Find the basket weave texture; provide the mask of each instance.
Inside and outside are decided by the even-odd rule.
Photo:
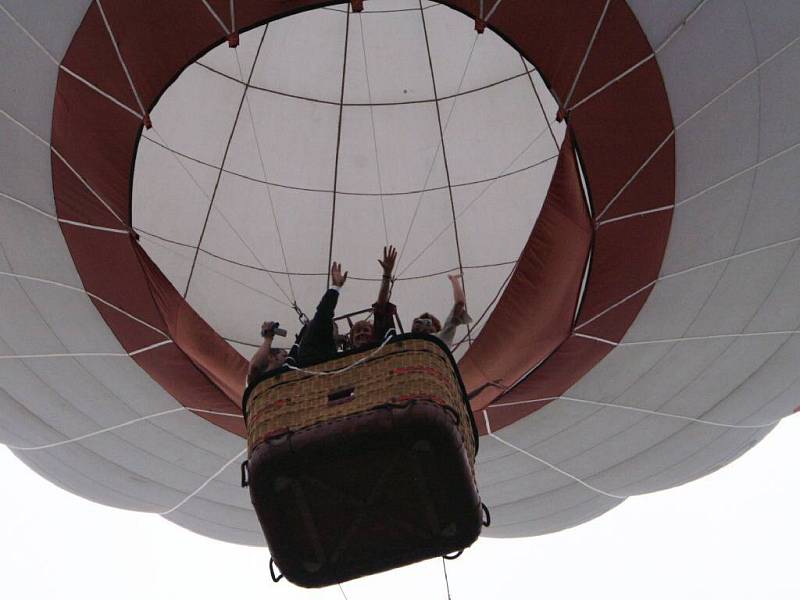
[[[345,355],[310,367],[307,371],[324,372],[340,370],[368,356],[363,363],[341,373],[314,375],[300,371],[288,371],[263,380],[251,389],[247,401],[248,455],[267,439],[303,429],[331,420],[355,414],[386,404],[403,404],[417,400],[432,401],[449,408],[458,416],[458,425],[470,463],[473,468],[476,451],[471,419],[457,372],[448,353],[434,342],[423,339],[404,339],[387,344],[380,349]]]

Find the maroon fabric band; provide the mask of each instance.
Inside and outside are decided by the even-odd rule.
[[[603,218],[611,218],[673,203],[675,175],[674,141],[670,139],[649,159],[673,129],[669,104],[657,62],[653,59],[566,115],[572,138],[565,146],[542,213],[521,257],[517,271],[483,333],[462,361],[463,376],[471,387],[496,378],[507,386],[523,378],[509,393],[486,392],[474,400],[474,406],[557,396],[577,381],[611,350],[611,346],[571,335],[572,315],[589,246],[592,250],[592,265],[577,323],[586,322],[637,290],[643,290],[580,331],[614,341],[621,339],[645,301],[661,266],[671,220],[671,210],[593,228],[578,200],[580,188],[577,167],[569,146],[574,142],[584,165],[595,216],[615,201]],[[176,342],[135,356],[136,362],[183,405],[215,411],[237,413],[247,363],[195,313],[142,251],[134,237],[66,226],[61,228],[85,288],[167,333]],[[606,0],[503,0],[487,24],[535,64],[561,102],[573,91],[568,108],[653,52],[627,3],[612,0],[576,84],[576,79]],[[142,121],[62,71],[57,84],[52,127],[52,145],[122,220],[123,225],[57,157],[52,162],[54,196],[59,217],[115,228],[130,226],[131,182]],[[201,3],[191,0],[152,3],[145,0],[105,0],[102,5],[143,106],[148,112],[182,69],[211,47],[227,42],[228,34]],[[97,8],[92,3],[63,60],[63,64],[139,113],[139,108]],[[302,10],[331,3],[308,0],[236,0],[236,26],[241,30]],[[95,301],[98,310],[126,350],[132,351],[165,339],[157,333]],[[543,404],[516,404],[491,413],[492,429],[503,428]],[[223,428],[242,435],[244,423],[237,418],[203,415]],[[452,0],[443,2],[475,19],[479,6],[477,0]],[[521,305],[529,308],[510,330],[506,321]],[[209,0],[219,15],[228,15],[228,0]]]

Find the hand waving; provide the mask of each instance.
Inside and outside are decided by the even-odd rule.
[[[377,260],[383,269],[383,274],[386,275],[391,276],[396,262],[397,252],[395,248],[391,245],[383,248],[383,259]]]
[[[338,287],[342,287],[347,279],[348,272],[346,271],[342,275],[341,268],[341,263],[333,262],[331,266],[331,270],[330,272],[332,285]]]

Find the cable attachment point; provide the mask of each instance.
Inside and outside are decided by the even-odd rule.
[[[362,12],[363,10],[363,0],[351,0],[352,12],[357,13]]]
[[[227,40],[229,48],[234,48],[238,47],[240,40],[239,33],[238,31],[234,31],[228,35]]]
[[[149,114],[145,113],[143,117],[143,124],[146,129],[152,129],[153,125],[152,126],[152,121]]]
[[[474,27],[475,31],[479,34],[483,34],[485,30],[486,24],[486,22],[481,18],[476,17],[475,20]]]
[[[461,556],[463,554],[464,550],[462,549],[452,554],[446,555],[445,554],[442,558],[446,560],[454,560]]]
[[[567,117],[567,112],[562,106],[557,112],[556,117],[556,121],[560,123],[564,121]]]
[[[297,304],[296,301],[292,303],[292,308],[294,309],[298,316],[299,321],[305,326],[309,321],[307,316]]]

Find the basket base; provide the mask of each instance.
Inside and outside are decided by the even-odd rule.
[[[453,552],[473,544],[481,531],[481,508],[474,478],[453,411],[430,401],[414,401],[402,406],[383,406],[266,441],[255,448],[249,460],[251,498],[276,565],[289,581],[305,587],[321,587]]]

